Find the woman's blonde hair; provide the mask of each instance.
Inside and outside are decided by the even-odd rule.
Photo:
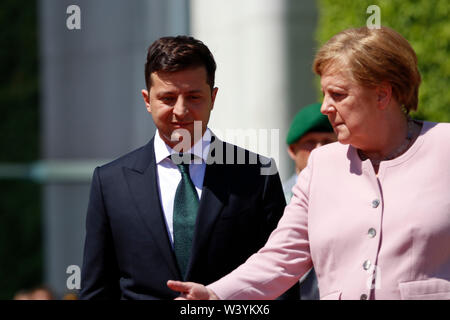
[[[325,72],[349,71],[352,77],[358,84],[369,87],[375,86],[387,81],[392,87],[393,97],[408,111],[417,110],[418,102],[418,91],[421,81],[421,77],[417,67],[417,57],[413,49],[406,39],[397,32],[390,28],[370,29],[366,27],[343,30],[334,36],[320,48],[315,57],[313,65],[313,71],[321,77]]]

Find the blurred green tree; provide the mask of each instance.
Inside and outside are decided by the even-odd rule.
[[[1,0],[0,6],[0,162],[29,162],[39,159],[39,109],[38,66],[37,5],[36,1],[29,1],[25,4],[19,1],[11,0]],[[22,181],[0,180],[0,299],[11,299],[19,289],[29,288],[41,283],[43,271],[40,186],[32,182]]]

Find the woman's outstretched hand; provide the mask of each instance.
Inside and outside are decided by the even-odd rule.
[[[168,280],[167,285],[170,289],[181,293],[179,297],[175,298],[178,300],[219,300],[218,296],[210,289],[206,288],[204,285],[193,282],[182,282],[180,281]]]

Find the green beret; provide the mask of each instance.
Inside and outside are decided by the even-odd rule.
[[[288,133],[286,141],[288,145],[289,145],[295,142],[307,133],[312,131],[317,132],[331,132],[333,131],[332,127],[329,122],[327,116],[323,115],[320,111],[321,103],[315,103],[302,108],[296,115],[293,120]]]

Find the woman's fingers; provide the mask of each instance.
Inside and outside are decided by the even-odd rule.
[[[172,290],[182,293],[188,293],[192,288],[194,283],[188,282],[184,282],[178,281],[170,280],[167,282],[167,286]]]
[[[170,280],[166,283],[168,287],[173,290],[181,293],[181,295],[176,299],[181,300],[207,300],[216,296],[211,294],[209,291],[204,285],[192,282],[185,282]]]

